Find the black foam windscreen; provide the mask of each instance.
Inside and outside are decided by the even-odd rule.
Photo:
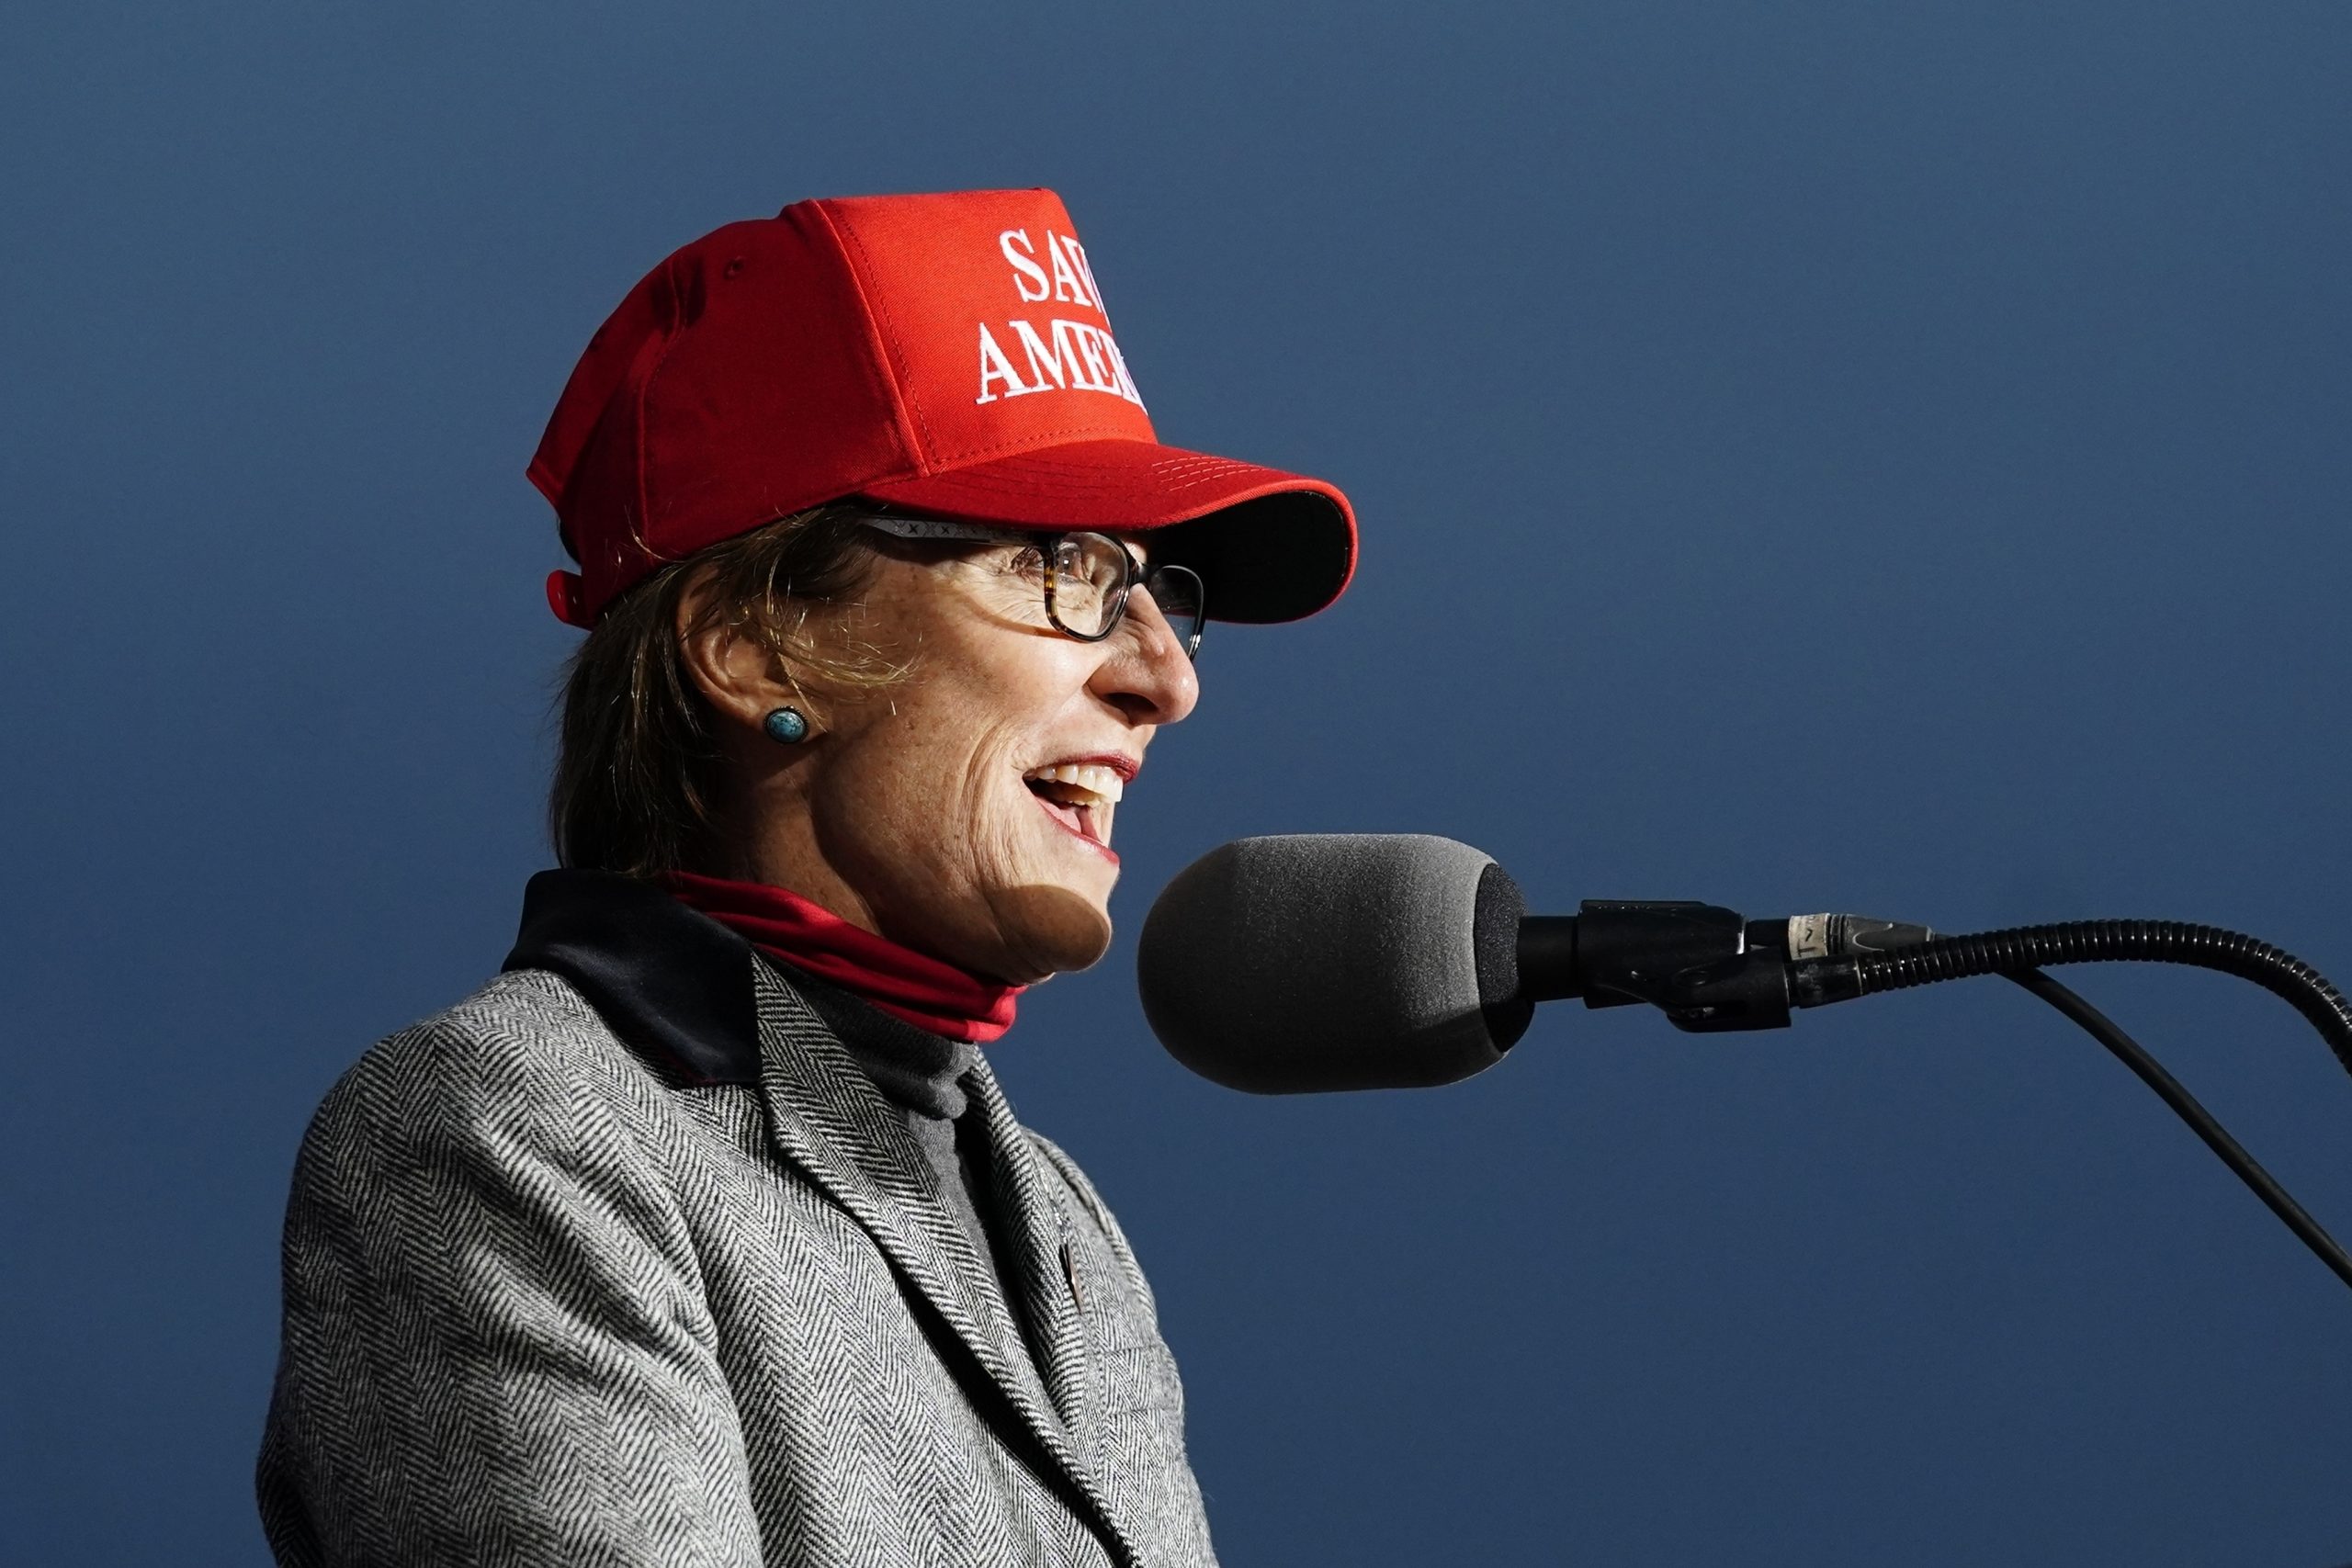
[[[1293,835],[1239,840],[1209,852],[1178,875],[1153,904],[1139,942],[1138,977],[1143,1007],[1153,1031],[1179,1062],[1220,1084],[1261,1094],[1453,1083],[1495,1064],[1525,1026],[1530,1008],[1516,1000],[1515,944],[1522,905],[1515,885],[1487,854],[1453,840],[1421,835]]]

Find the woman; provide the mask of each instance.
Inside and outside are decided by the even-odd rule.
[[[455,1008],[379,1043],[333,1090],[304,1141],[287,1220],[284,1348],[258,1475],[264,1523],[281,1563],[1206,1563],[1214,1559],[1182,1441],[1181,1391],[1143,1274],[1109,1211],[1068,1156],[1016,1122],[978,1048],[1010,1026],[1022,986],[1096,961],[1108,944],[1114,808],[1158,729],[1193,708],[1201,619],[1286,620],[1330,603],[1353,569],[1353,517],[1329,484],[1159,446],[1066,213],[1049,191],[809,201],[706,236],[649,275],[591,341],[531,468],[581,569],[549,580],[556,613],[589,633],[570,674],[551,818],[562,869],[534,877],[506,972]]]

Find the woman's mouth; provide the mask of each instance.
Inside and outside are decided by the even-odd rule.
[[[1059,762],[1033,769],[1023,775],[1023,783],[1055,823],[1116,863],[1117,856],[1109,849],[1114,815],[1124,790],[1123,770],[1097,762]]]

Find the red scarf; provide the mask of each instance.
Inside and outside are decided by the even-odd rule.
[[[1012,1025],[1019,987],[987,979],[861,930],[804,897],[777,886],[674,873],[664,878],[670,891],[681,901],[742,936],[766,954],[849,991],[886,1013],[949,1039],[979,1043],[996,1041]]]

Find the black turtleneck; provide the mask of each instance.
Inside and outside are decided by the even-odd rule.
[[[791,966],[777,964],[794,988],[826,1022],[884,1094],[911,1113],[928,1119],[954,1121],[966,1110],[966,1096],[960,1079],[977,1059],[978,1046],[941,1036],[876,1009],[843,988]]]

